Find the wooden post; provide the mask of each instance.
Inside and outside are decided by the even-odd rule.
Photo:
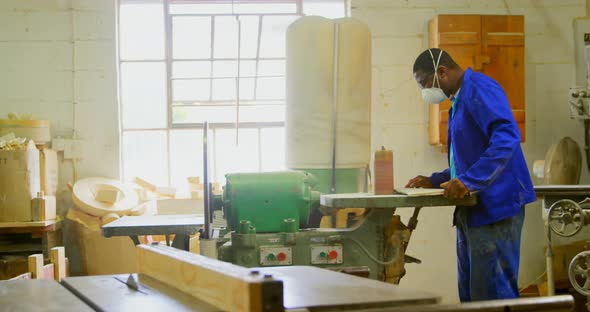
[[[50,260],[54,267],[54,277],[57,282],[61,281],[61,279],[66,277],[65,251],[64,247],[55,247],[50,249]]]
[[[42,254],[33,254],[35,255],[30,255],[28,258],[28,270],[32,275],[32,279],[39,279],[43,277],[43,271],[44,259]]]

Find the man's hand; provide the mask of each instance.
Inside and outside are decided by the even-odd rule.
[[[428,177],[422,176],[416,176],[407,183],[405,187],[408,188],[432,188],[434,187],[432,183]]]
[[[469,194],[469,190],[467,188],[463,183],[463,182],[456,178],[441,184],[441,188],[444,188],[444,197],[455,200],[458,199],[462,199]]]

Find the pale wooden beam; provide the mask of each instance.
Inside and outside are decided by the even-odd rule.
[[[144,274],[225,311],[253,312],[258,311],[283,311],[282,281],[276,280],[270,276],[261,274],[256,271],[214,259],[194,254],[174,248],[160,245],[137,245],[137,252],[139,273]]]

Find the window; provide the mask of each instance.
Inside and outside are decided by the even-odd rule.
[[[202,145],[203,123],[208,121],[210,128],[212,181],[224,183],[226,173],[268,171],[284,169],[285,59],[285,33],[289,24],[304,14],[322,15],[331,18],[345,16],[345,0],[119,0],[119,78],[121,113],[123,179],[131,180],[138,175],[159,185],[184,186],[187,176],[202,176]]]

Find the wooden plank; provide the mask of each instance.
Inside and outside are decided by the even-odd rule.
[[[39,279],[55,280],[54,264],[48,264],[43,266],[43,271],[42,269],[43,274]]]
[[[53,247],[50,251],[50,255],[51,263],[53,264],[54,268],[54,274],[55,280],[59,282],[63,278],[66,276],[65,250],[65,248],[63,247]]]
[[[480,40],[480,32],[471,31],[469,32],[443,32],[439,33],[439,45],[458,45],[475,44],[479,44]]]
[[[36,252],[40,252],[42,249],[41,244],[29,243],[20,243],[16,243],[0,244],[0,253],[11,253],[30,252],[28,253]]]
[[[31,272],[33,280],[34,279],[39,279],[43,277],[43,268],[44,262],[43,255],[41,254],[33,254],[35,255],[30,255],[28,258],[28,268],[29,272]]]
[[[255,274],[249,269],[166,246],[156,245],[151,246],[145,245],[137,245],[139,273],[147,275],[182,292],[189,294],[218,308],[227,311],[283,311],[282,282],[271,278],[266,278],[260,274]]]
[[[42,228],[47,227],[56,223],[56,221],[54,220],[46,220],[44,221],[20,222],[0,222],[0,228]]]
[[[410,196],[424,196],[439,195],[443,195],[444,193],[444,189],[428,188],[400,188],[395,190],[398,191],[396,192]]]
[[[500,32],[496,33],[486,33],[486,41],[487,45],[492,46],[524,46],[524,33],[514,32],[516,33],[503,33]]]

